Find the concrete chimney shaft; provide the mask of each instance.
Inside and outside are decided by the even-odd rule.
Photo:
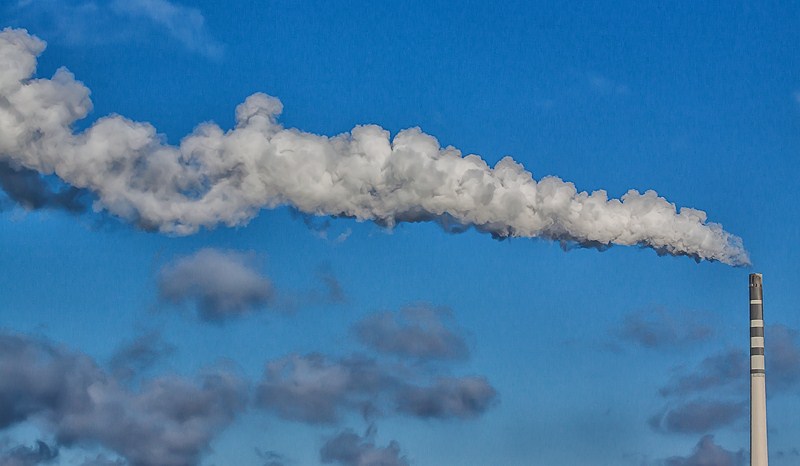
[[[765,368],[762,275],[755,273],[749,275],[750,309],[750,379],[751,383],[750,428],[750,438],[751,466],[768,466],[766,406]]]

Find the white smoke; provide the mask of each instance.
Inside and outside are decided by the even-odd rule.
[[[276,119],[283,109],[280,100],[257,92],[236,108],[236,127],[226,132],[214,123],[202,123],[177,146],[166,145],[153,126],[116,115],[101,118],[84,132],[74,132],[71,125],[91,111],[90,91],[67,70],[61,67],[51,79],[32,79],[38,57],[46,43],[22,30],[5,29],[0,35],[0,161],[58,177],[75,187],[89,189],[97,195],[95,209],[103,209],[146,228],[183,235],[221,224],[232,226],[246,223],[262,209],[288,204],[307,214],[345,216],[389,226],[405,221],[454,222],[502,237],[542,237],[577,245],[603,248],[614,244],[647,246],[660,252],[745,266],[749,261],[740,239],[724,231],[720,225],[706,222],[705,211],[677,207],[652,191],[641,193],[631,190],[619,199],[609,199],[605,191],[578,192],[573,184],[552,176],[536,181],[524,167],[507,156],[492,167],[476,155],[463,156],[455,147],[441,147],[435,138],[412,127],[391,138],[389,132],[376,125],[356,126],[351,132],[328,138],[281,126]]]

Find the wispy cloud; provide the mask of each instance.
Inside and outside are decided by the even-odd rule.
[[[112,10],[120,15],[135,18],[145,18],[161,28],[190,50],[212,58],[219,58],[223,52],[223,46],[214,39],[207,30],[204,17],[200,10],[165,0],[114,0],[111,4]]]
[[[123,381],[128,381],[153,366],[162,359],[171,354],[175,351],[175,347],[164,341],[159,332],[149,332],[138,336],[133,340],[122,345],[113,355],[109,363],[110,368],[113,374],[119,379]]]
[[[713,335],[713,329],[699,322],[691,314],[684,312],[671,312],[661,309],[634,312],[625,316],[620,329],[612,333],[623,340],[648,349],[674,349],[688,346],[709,340]]]
[[[744,450],[735,451],[730,451],[716,444],[712,435],[705,435],[698,443],[691,454],[687,456],[676,456],[668,458],[661,462],[660,466],[744,466],[746,461]]]
[[[728,401],[704,400],[694,400],[670,409],[650,418],[649,423],[654,430],[667,433],[705,433],[731,424],[743,418],[747,412],[747,404],[743,401],[732,402]]]
[[[323,463],[334,463],[344,466],[367,466],[371,465],[390,466],[408,466],[410,462],[401,454],[400,445],[393,440],[385,447],[380,447],[376,445],[374,440],[375,430],[372,425],[363,437],[350,430],[343,431],[326,441],[320,451],[320,458]]]
[[[725,349],[708,356],[693,368],[682,368],[658,391],[667,400],[665,408],[650,418],[648,422],[651,428],[661,433],[705,433],[733,425],[744,419],[747,413],[746,393],[748,389],[749,363],[747,352],[738,349]],[[797,331],[782,325],[773,325],[766,328],[765,335],[768,395],[772,396],[788,392],[800,386],[800,335]]]
[[[443,360],[464,359],[469,356],[468,348],[463,338],[454,327],[452,312],[446,308],[439,308],[424,304],[404,308],[397,312],[380,312],[369,315],[355,325],[354,329],[359,340],[365,345],[379,352],[424,360],[443,359]]]
[[[52,464],[57,458],[59,454],[59,449],[40,440],[33,446],[19,445],[0,453],[0,466],[34,466],[48,464]]]
[[[208,29],[205,18],[200,10],[168,0],[113,0],[109,1],[87,0],[20,0],[6,8],[7,12],[19,21],[37,29],[39,33],[72,46],[79,46],[131,40],[144,40],[154,32],[171,38],[189,51],[214,59],[221,58],[225,47],[214,38]]]
[[[451,376],[440,363],[427,366],[425,362],[467,357],[466,347],[461,336],[452,328],[445,327],[440,319],[451,317],[432,307],[410,307],[397,314],[383,312],[369,315],[354,326],[353,332],[367,348],[376,353],[395,357],[388,359],[358,353],[341,357],[315,353],[303,355],[291,354],[268,362],[262,379],[256,389],[257,405],[281,418],[314,424],[335,424],[349,412],[361,413],[367,420],[382,415],[398,414],[424,419],[469,419],[478,417],[497,403],[497,392],[484,376]]]
[[[618,82],[610,78],[600,74],[594,73],[589,73],[587,76],[587,81],[590,88],[596,93],[603,95],[619,95],[621,96],[630,94],[630,89],[626,84]]]

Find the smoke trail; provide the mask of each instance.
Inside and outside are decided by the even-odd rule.
[[[236,128],[226,132],[214,123],[202,123],[177,146],[165,145],[153,126],[114,115],[100,119],[84,132],[74,133],[71,125],[91,111],[90,91],[63,67],[50,79],[31,79],[45,43],[22,30],[5,29],[0,35],[0,158],[44,174],[54,174],[75,187],[89,189],[97,195],[95,209],[105,209],[144,228],[175,234],[190,234],[202,227],[245,224],[262,209],[288,204],[307,214],[345,216],[389,226],[408,221],[446,221],[459,223],[499,237],[542,237],[583,246],[638,245],[652,248],[659,252],[741,265],[750,263],[740,239],[724,231],[720,225],[707,222],[705,211],[676,207],[652,191],[641,193],[631,190],[619,199],[609,199],[605,191],[578,192],[573,184],[549,176],[537,182],[521,165],[507,156],[492,167],[476,155],[463,156],[455,147],[441,147],[436,139],[415,128],[404,130],[391,139],[389,132],[375,125],[356,126],[351,132],[329,138],[283,127],[276,121],[283,108],[279,100],[258,92],[236,108]]]

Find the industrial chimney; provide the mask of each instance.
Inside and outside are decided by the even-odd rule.
[[[751,466],[768,466],[766,406],[765,369],[764,342],[763,299],[762,284],[762,274],[754,273],[749,275],[750,305],[750,378],[751,384],[750,429],[750,438]]]

